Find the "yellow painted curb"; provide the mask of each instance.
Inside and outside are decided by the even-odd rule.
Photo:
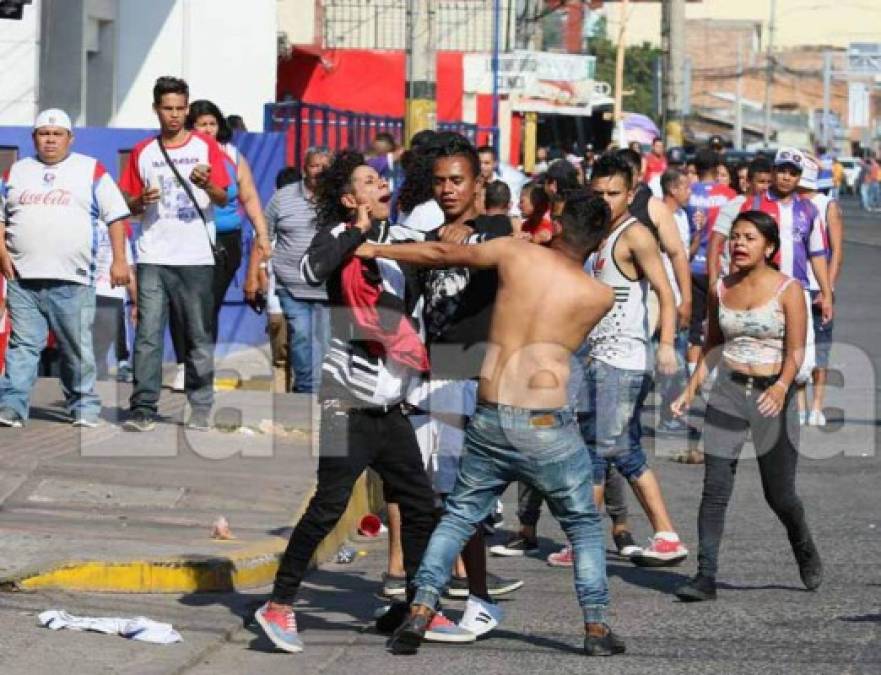
[[[51,589],[85,592],[161,593],[223,592],[264,586],[273,582],[281,556],[287,544],[285,540],[273,538],[224,555],[211,556],[175,557],[165,559],[124,561],[73,561],[57,565],[51,569],[27,573],[16,578],[0,580],[0,585],[14,585],[24,590]],[[366,472],[356,482],[349,504],[342,518],[319,546],[310,564],[314,565],[331,558],[349,535],[354,534],[362,516],[371,511],[367,476]],[[312,494],[302,503],[294,520],[299,520]]]

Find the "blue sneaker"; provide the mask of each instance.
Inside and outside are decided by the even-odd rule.
[[[295,615],[292,609],[285,610],[271,609],[268,601],[256,611],[255,618],[267,636],[277,648],[290,653],[298,653],[303,651],[304,645],[298,634]]]

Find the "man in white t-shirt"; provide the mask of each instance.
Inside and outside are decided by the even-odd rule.
[[[214,230],[213,205],[226,205],[229,180],[221,147],[210,137],[186,129],[184,124],[188,111],[189,90],[186,81],[172,77],[159,77],[153,89],[153,106],[160,124],[160,136],[147,138],[134,147],[120,182],[133,215],[141,218],[141,234],[137,242],[138,318],[134,351],[134,386],[130,401],[131,415],[123,427],[130,431],[151,431],[154,427],[161,385],[164,333],[170,309],[183,318],[187,352],[185,356],[185,389],[191,409],[188,427],[205,431],[210,428],[210,413],[213,405],[214,365],[213,323]]]
[[[109,373],[107,356],[111,345],[115,346],[114,353],[117,364],[117,381],[130,382],[132,374],[129,362],[130,356],[125,307],[127,298],[131,300],[132,316],[136,316],[137,306],[136,283],[130,244],[127,238],[125,245],[125,259],[131,271],[129,283],[125,286],[114,286],[111,279],[112,247],[108,228],[100,222],[97,232],[95,263],[96,275],[96,308],[93,335],[93,346],[95,355],[97,380],[107,380]],[[128,226],[125,232],[128,238]]]
[[[33,135],[37,156],[19,160],[6,172],[0,185],[0,269],[8,282],[8,307],[12,328],[5,373],[0,380],[0,426],[21,428],[28,418],[30,394],[37,377],[39,358],[50,330],[55,334],[61,358],[61,382],[67,412],[75,426],[93,427],[98,425],[101,403],[94,390],[96,371],[91,339],[95,314],[95,240],[100,221],[107,224],[112,244],[110,275],[113,286],[128,283],[129,271],[124,258],[124,219],[130,215],[122,194],[101,163],[93,158],[69,151],[74,140],[70,118],[63,110],[49,109],[37,115]]]

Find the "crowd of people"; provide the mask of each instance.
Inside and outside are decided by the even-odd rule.
[[[683,453],[682,461],[705,465],[698,525],[698,574],[674,592],[683,602],[715,599],[721,537],[739,456],[748,435],[753,437],[766,501],[784,525],[804,586],[812,591],[822,582],[822,566],[795,483],[800,425],[824,426],[823,398],[834,314],[834,286],[842,268],[842,215],[835,199],[821,189],[822,159],[792,147],[728,168],[716,143],[698,148],[693,157],[656,139],[645,157],[638,147],[587,149],[583,157],[540,158],[535,175],[527,177],[499,163],[496,151],[452,132],[420,131],[403,151],[389,134],[378,135],[369,154],[315,147],[278,176],[276,192],[263,209],[247,161],[235,147],[228,121],[211,101],[190,101],[186,81],[166,76],[156,81],[152,98],[160,131],[135,147],[117,185],[97,160],[74,152],[71,119],[61,110],[43,111],[34,122],[35,156],[14,163],[0,189],[0,258],[12,331],[0,392],[0,427],[22,427],[49,333],[60,356],[60,381],[72,424],[89,427],[100,424],[95,380],[107,375],[107,352],[114,345],[121,372],[128,378],[128,349],[124,334],[126,294],[136,327],[131,363],[132,394],[123,429],[145,433],[155,428],[166,328],[170,326],[192,430],[210,430],[220,306],[241,260],[244,221],[255,228],[243,292],[253,308],[285,319],[291,387],[321,400],[316,492],[289,539],[270,598],[255,617],[274,645],[291,653],[304,649],[292,607],[314,551],[342,516],[358,476],[369,466],[381,477],[389,519],[389,560],[381,592],[393,601],[376,618],[392,653],[414,653],[422,641],[469,643],[499,627],[504,615],[495,599],[524,585],[488,571],[488,556],[525,556],[538,551],[537,526],[543,501],[562,527],[568,543],[546,559],[551,566],[572,568],[583,617],[585,654],[608,656],[625,651],[624,641],[609,627],[603,507],[609,516],[617,554],[645,568],[678,565],[689,556],[643,447],[642,413],[654,389],[662,410],[654,432],[704,444]],[[501,494],[516,481],[520,528],[504,543],[487,548]],[[638,546],[629,527],[624,481],[630,485],[653,530],[647,545]],[[466,598],[465,614],[456,624],[440,608],[443,596]],[[701,426],[690,412],[698,396],[707,399]],[[134,239],[129,219],[141,222]]]

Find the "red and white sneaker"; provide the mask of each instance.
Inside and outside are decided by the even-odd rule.
[[[437,612],[433,616],[424,636],[424,640],[428,642],[457,643],[463,643],[474,642],[477,637],[474,633],[459,626],[444,616],[441,612]]]
[[[565,545],[560,551],[550,554],[547,558],[548,565],[556,567],[572,567],[574,564],[574,555],[572,547],[569,545]]]
[[[649,545],[631,557],[631,561],[638,566],[647,567],[661,567],[678,565],[688,557],[688,551],[679,539],[677,533],[659,532],[649,541]]]
[[[267,636],[277,648],[290,653],[298,653],[303,651],[303,643],[298,634],[295,614],[292,609],[282,610],[272,608],[268,601],[256,611],[255,618]]]

